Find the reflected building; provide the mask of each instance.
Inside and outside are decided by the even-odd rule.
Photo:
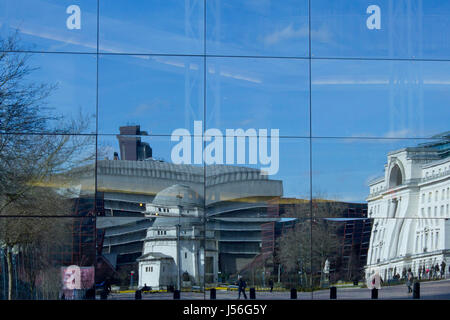
[[[98,160],[97,165],[97,174],[98,196],[103,204],[101,217],[97,217],[97,228],[101,233],[101,239],[98,244],[101,252],[115,269],[130,268],[139,260],[145,271],[144,262],[157,261],[160,266],[166,259],[176,261],[176,257],[170,253],[175,242],[171,242],[166,251],[159,248],[145,251],[165,236],[169,242],[173,240],[177,220],[176,216],[166,217],[178,210],[176,197],[161,202],[164,194],[172,188],[187,188],[189,195],[199,197],[192,208],[188,209],[190,214],[194,212],[203,218],[203,222],[195,221],[180,229],[196,239],[181,246],[198,246],[197,236],[206,235],[206,252],[198,258],[193,258],[189,274],[203,273],[203,269],[194,269],[197,260],[205,264],[205,281],[217,282],[217,273],[234,274],[251,261],[261,252],[261,225],[271,219],[267,217],[268,200],[283,196],[282,181],[270,179],[258,169],[225,165],[198,166],[183,164],[174,164],[150,158],[128,160],[128,153],[139,154],[134,150],[142,144],[139,136],[129,135],[126,140],[129,148],[120,148],[121,152],[120,160]],[[148,214],[155,209],[167,210],[158,217]],[[210,238],[216,240],[216,244],[208,244]],[[119,144],[125,141],[120,134]],[[185,254],[191,255],[192,249]],[[167,233],[158,234],[158,230]],[[149,145],[143,147],[151,150]],[[182,198],[183,203],[189,199]]]
[[[146,205],[145,217],[155,219],[154,223],[147,230],[147,235],[144,240],[143,255],[138,259],[139,265],[139,286],[149,286],[155,288],[180,285],[184,287],[199,286],[204,283],[217,283],[218,267],[218,246],[214,230],[205,228],[204,219],[204,199],[197,193],[187,186],[177,184],[163,190],[158,193],[152,203]],[[183,279],[178,279],[178,274]]]
[[[438,264],[440,268],[443,260],[448,266],[450,258],[449,250],[450,220],[449,206],[450,200],[450,131],[434,137],[435,141],[390,152],[387,157],[384,176],[374,180],[370,184],[370,193],[367,199],[368,203],[369,217],[374,219],[366,268],[366,278],[378,271],[384,279],[390,279],[397,274],[401,275],[404,269],[411,268],[416,276],[420,268],[430,268]]]

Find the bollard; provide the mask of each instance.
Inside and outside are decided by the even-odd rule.
[[[107,300],[108,294],[109,293],[105,290],[102,290],[100,294],[100,299],[103,300]]]
[[[255,288],[250,288],[250,299],[254,299],[252,300],[256,299],[256,295]]]
[[[419,282],[415,282],[413,288],[413,299],[420,299],[420,284]]]
[[[180,291],[178,290],[174,290],[173,299],[178,300],[180,299]]]
[[[296,288],[291,288],[290,295],[290,299],[297,299],[297,292]]]
[[[378,289],[374,288],[373,288],[371,292],[371,299],[378,299]]]
[[[142,300],[142,291],[140,290],[136,290],[135,295],[135,300]]]
[[[212,300],[216,299],[216,289],[214,288],[213,287],[210,291],[210,299]]]
[[[330,299],[337,299],[337,288],[333,286],[334,287],[330,287]]]

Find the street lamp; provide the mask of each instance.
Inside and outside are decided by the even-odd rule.
[[[177,282],[178,290],[181,291],[181,265],[180,238],[181,218],[181,210],[182,212],[181,199],[184,197],[180,194],[176,196],[179,202],[178,208],[179,210],[178,217],[179,217],[178,221],[178,225],[176,226],[177,240],[177,262],[178,266],[177,275]]]

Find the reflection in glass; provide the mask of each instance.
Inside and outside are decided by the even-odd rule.
[[[247,0],[243,1],[231,1],[213,0],[207,2],[207,11],[206,15],[207,27],[207,54],[245,56],[277,56],[304,57],[308,55],[308,1],[302,0],[285,0],[281,6],[276,0],[262,1]]]
[[[422,138],[429,138],[434,135],[448,130],[447,120],[450,116],[450,110],[445,103],[450,97],[447,88],[449,82],[448,78],[450,63],[444,62],[381,61],[341,61],[321,60],[312,62],[312,120],[313,136],[336,137]]]
[[[257,129],[279,130],[279,136],[293,136],[302,137],[309,136],[309,123],[308,62],[303,60],[268,59],[217,58],[207,58],[207,90],[206,123],[207,128],[218,128],[225,133],[226,129]]]
[[[174,54],[203,54],[203,49],[204,12],[204,0],[191,0],[187,1],[169,0],[146,1],[144,0],[134,1],[132,5],[126,0],[117,1],[100,1],[100,13],[99,28],[100,32],[99,47],[100,52],[107,53],[151,53]]]
[[[447,176],[449,171],[448,164],[448,137],[443,133],[441,137],[429,140],[361,139],[313,139],[313,193],[314,197],[336,201],[345,201],[357,203],[365,203],[369,200],[368,212],[370,217],[376,215],[388,218],[403,216],[409,205],[405,204],[401,207],[389,206],[380,202],[382,198],[391,199],[391,193],[406,187],[412,188]],[[428,196],[428,192],[422,192],[421,199]],[[414,217],[418,217],[420,212],[416,212]],[[426,210],[427,202],[422,205]],[[424,200],[416,199],[417,203]],[[334,215],[326,215],[331,218]]]
[[[287,289],[294,288],[301,292],[311,292],[311,290],[316,284],[314,270],[312,269],[314,256],[312,255],[314,247],[311,241],[311,232],[312,220],[303,218],[309,212],[309,208],[305,209],[302,203],[292,203],[289,205],[284,205],[286,212],[291,218],[282,220],[277,226],[279,234],[276,241],[276,252],[275,259],[278,269],[278,274],[282,287]],[[301,294],[307,299],[311,299],[311,294]]]
[[[2,110],[0,117],[0,131],[8,133],[43,133],[76,134],[95,133],[96,99],[96,59],[95,55],[19,53],[8,53],[0,56],[0,66],[1,74],[0,78],[2,85],[0,89]]]
[[[238,274],[244,275],[255,286],[263,280],[250,277],[255,268],[267,268],[264,281],[277,276],[279,265],[273,261],[273,250],[263,254],[261,248],[269,239],[264,240],[263,229],[279,220],[278,202],[290,202],[294,197],[308,209],[309,161],[307,139],[281,139],[280,154],[272,154],[280,161],[278,171],[273,177],[262,174],[263,165],[238,165],[212,164],[205,167],[186,163],[177,164],[170,161],[173,146],[177,143],[169,142],[169,137],[160,137],[139,135],[140,127],[126,126],[119,129],[123,133],[136,129],[133,134],[123,134],[116,137],[102,136],[99,141],[100,150],[106,151],[107,157],[97,162],[99,198],[103,199],[104,215],[106,223],[105,237],[117,227],[112,224],[119,223],[117,230],[121,240],[105,240],[104,249],[116,254],[117,263],[135,265],[133,269],[141,268],[139,272],[149,273],[147,280],[140,280],[139,285],[158,288],[172,285],[177,289],[178,279],[172,271],[171,284],[155,282],[150,270],[162,270],[160,262],[157,267],[150,262],[167,258],[161,255],[170,255],[173,262],[167,270],[178,271],[177,256],[174,252],[152,244],[160,236],[172,237],[174,247],[178,242],[174,241],[180,233],[187,232],[200,242],[204,240],[204,269],[187,271],[190,276],[185,285],[204,282],[205,286],[220,282],[227,284],[234,283]],[[268,260],[271,255],[270,266],[259,264]],[[181,245],[181,262],[183,258],[184,245]],[[203,179],[206,171],[206,187]],[[263,246],[274,248],[274,241],[271,245]],[[192,257],[190,250],[185,256]],[[202,196],[206,190],[206,200]],[[181,227],[176,227],[181,219]],[[286,198],[278,200],[283,194]],[[134,249],[125,249],[132,245]],[[204,270],[204,281],[201,277]],[[206,234],[201,228],[206,228]]]
[[[303,279],[301,284],[297,274],[298,270],[292,271],[291,264],[283,265],[278,259],[278,239],[286,226],[295,220],[288,208],[296,204],[304,210],[301,218],[310,217],[309,196],[309,159],[308,140],[298,139],[281,139],[280,143],[278,171],[274,174],[265,174],[266,170],[261,163],[254,165],[243,164],[239,165],[206,165],[206,206],[207,228],[215,230],[219,246],[219,264],[220,276],[223,282],[230,283],[237,281],[238,275],[243,276],[248,285],[260,287],[268,287],[270,279],[277,287],[306,286],[307,280]],[[282,276],[289,270],[285,268],[291,268],[292,274],[286,277]],[[272,153],[276,158],[279,156]],[[307,272],[306,267],[303,272]]]
[[[373,224],[367,261],[367,265],[365,269],[367,279],[377,271],[386,283],[394,283],[402,280],[405,281],[407,269],[411,269],[416,280],[439,280],[445,277],[448,271],[445,267],[448,262],[445,252],[445,247],[444,234],[448,228],[447,224],[444,219],[407,218],[401,219],[385,219],[375,218]]]
[[[2,149],[0,154],[1,178],[0,216],[28,216],[77,215],[81,209],[78,203],[88,201],[83,205],[93,207],[94,182],[95,140],[94,136],[42,135],[7,135],[3,134],[0,138]]]
[[[0,281],[1,285],[0,296],[3,299],[57,300],[63,297],[67,299],[84,299],[87,291],[93,288],[94,282],[95,247],[95,223],[92,217],[75,218],[0,218],[0,239],[2,246],[0,250],[1,264]],[[65,282],[65,271],[70,265],[81,271],[74,283],[67,281],[68,287]]]
[[[391,1],[383,0],[372,2],[363,0],[351,1],[339,1],[320,0],[311,2],[311,35],[312,53],[314,57],[388,58],[427,59],[449,59],[449,19],[450,5],[447,1],[434,2],[418,0],[407,0]]]
[[[118,128],[126,124],[142,124],[150,134],[163,134],[170,135],[176,129],[188,129],[194,135],[194,121],[203,121],[203,59],[194,57],[161,57],[139,56],[113,56],[101,55],[99,62],[99,133],[115,134]]]
[[[5,0],[0,3],[0,21],[2,21],[0,28],[0,37],[5,39],[13,35],[22,42],[21,50],[26,50],[52,52],[88,52],[95,53],[97,50],[97,1],[81,0],[74,1],[70,0]]]

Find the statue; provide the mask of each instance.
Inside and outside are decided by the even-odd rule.
[[[323,273],[328,274],[329,274],[330,270],[329,262],[327,258],[324,265]]]
[[[324,267],[322,271],[321,280],[321,287],[323,288],[327,288],[329,285],[329,279],[330,267],[328,259],[327,258],[324,264]]]

